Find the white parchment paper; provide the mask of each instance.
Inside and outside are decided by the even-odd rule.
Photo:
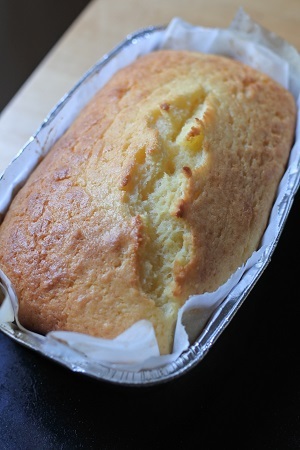
[[[251,280],[246,275],[248,270],[255,265],[263,264],[268,257],[268,251],[277,239],[279,234],[283,210],[290,197],[294,195],[299,185],[299,164],[300,158],[299,129],[299,117],[298,119],[296,140],[292,150],[288,167],[279,187],[278,194],[267,229],[263,237],[261,248],[253,254],[249,260],[232,275],[230,279],[215,292],[191,297],[179,311],[172,354],[160,356],[155,334],[152,325],[146,321],[140,321],[115,339],[107,340],[70,332],[51,332],[45,337],[38,336],[42,341],[42,348],[45,354],[76,361],[83,358],[89,361],[102,363],[110,367],[116,367],[124,370],[137,371],[144,369],[152,369],[174,361],[200,333],[210,316],[236,285],[241,293],[247,288]],[[298,118],[299,116],[300,69],[300,58],[296,49],[282,39],[255,23],[243,10],[239,10],[230,27],[226,29],[205,28],[187,23],[178,18],[174,18],[165,30],[155,37],[154,41],[148,40],[141,44],[125,47],[123,52],[104,68],[100,83],[86,83],[83,93],[87,101],[110,77],[118,69],[131,62],[141,54],[160,48],[188,49],[202,52],[226,55],[239,60],[267,74],[291,91],[298,103]],[[12,287],[4,274],[0,272],[0,277],[4,299],[0,307],[0,323],[16,321],[20,329],[32,335],[33,333],[23,328],[18,322],[18,304]],[[67,124],[64,121],[64,128],[74,119],[74,107],[72,103],[63,114],[69,113]],[[51,142],[65,130],[61,128],[46,138]],[[29,158],[28,174],[36,162],[33,158]],[[44,145],[36,153],[38,158],[44,150]],[[11,178],[11,192],[12,194],[15,180]],[[0,203],[0,213],[5,210],[5,205]],[[28,158],[22,154],[21,157]]]

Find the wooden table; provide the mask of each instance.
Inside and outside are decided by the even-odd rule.
[[[51,109],[58,101],[93,64],[103,55],[124,39],[126,35],[146,26],[166,24],[174,17],[179,17],[193,24],[212,27],[227,27],[230,23],[239,7],[243,7],[248,14],[262,25],[278,34],[300,49],[300,35],[299,31],[300,9],[299,0],[273,0],[269,2],[263,2],[259,0],[184,0],[126,0],[118,2],[111,0],[93,0],[44,59],[24,85],[2,113],[0,119],[0,174],[12,158],[34,132]]]
[[[163,450],[188,450],[193,449],[214,450],[226,448],[233,450],[300,450],[300,390],[299,347],[300,295],[299,284],[300,198],[298,194],[271,262],[261,278],[236,315],[200,364],[182,377],[164,385],[145,388],[125,388],[89,378],[64,368],[13,341],[0,332],[0,450]],[[117,44],[129,33],[150,25],[167,24],[175,15],[195,25],[227,27],[240,6],[262,25],[278,34],[300,49],[300,0],[155,0],[93,0],[47,55],[3,111],[0,118],[0,173],[32,134],[53,106],[96,61]],[[49,32],[48,15],[54,26],[72,17],[71,10],[83,0],[54,0],[50,2],[37,0],[3,0],[0,4],[0,31],[11,43],[12,58],[19,58],[18,45],[25,40],[26,58],[36,53]],[[23,8],[32,8],[35,4],[30,27],[40,23],[33,41],[28,38],[25,24],[21,33],[11,12],[11,31],[3,21],[3,7],[18,7],[21,21]],[[11,77],[20,64],[11,67]],[[0,94],[6,89],[0,82]]]

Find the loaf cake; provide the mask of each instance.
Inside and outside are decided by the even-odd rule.
[[[114,338],[137,321],[144,319],[152,321],[162,355],[171,352],[178,310],[191,295],[214,291],[257,249],[267,224],[278,186],[286,165],[294,137],[296,111],[294,99],[289,92],[267,76],[241,63],[226,57],[187,51],[159,50],[138,58],[135,62],[121,70],[98,92],[41,162],[15,197],[0,227],[0,267],[13,283],[19,302],[19,320],[24,327],[42,334],[55,330],[69,330],[109,339]]]

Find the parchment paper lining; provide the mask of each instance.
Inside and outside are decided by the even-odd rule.
[[[56,118],[59,105],[48,117],[35,137],[30,140],[31,146],[29,155],[27,145],[0,179],[5,185],[0,192],[0,214],[4,215],[15,190],[21,185],[38,162],[39,158],[48,150],[73,120],[78,111],[111,76],[118,69],[130,63],[140,55],[159,48],[187,49],[210,53],[223,54],[242,61],[253,67],[266,73],[292,92],[298,100],[300,89],[300,60],[298,52],[289,44],[277,36],[256,24],[243,10],[239,10],[229,29],[215,29],[192,26],[178,18],[173,19],[167,28],[154,36],[141,41],[132,41],[131,45],[125,46],[123,51],[101,68],[101,73],[96,80],[88,74],[79,92],[68,101],[61,100],[61,116],[68,119],[56,121],[55,127],[49,128],[49,122]],[[24,329],[18,322],[18,303],[12,287],[5,275],[0,270],[0,278],[5,297],[0,306],[0,323],[15,321],[19,329],[38,339],[45,354],[67,360],[72,364],[84,360],[88,363],[99,362],[107,366],[132,371],[157,368],[165,364],[175,362],[178,357],[200,333],[210,316],[235,286],[241,292],[247,289],[252,279],[246,276],[249,269],[266,263],[269,257],[269,251],[277,241],[288,204],[299,188],[299,170],[300,152],[298,119],[296,138],[287,170],[280,184],[268,227],[263,237],[261,248],[251,256],[244,266],[238,269],[227,282],[215,292],[191,297],[179,312],[174,342],[174,348],[171,355],[160,356],[152,325],[145,321],[141,321],[114,340],[106,340],[69,332],[52,332],[43,337]]]

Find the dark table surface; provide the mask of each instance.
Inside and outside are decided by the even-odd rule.
[[[298,193],[277,248],[268,267],[234,318],[202,361],[186,375],[167,383],[150,387],[127,387],[96,380],[73,372],[19,345],[0,332],[0,450],[35,449],[161,449],[165,448],[186,449],[262,449],[277,450],[300,449],[300,371],[299,367],[300,321],[299,255],[300,197]],[[89,1],[82,0],[47,2],[47,13],[34,0],[27,18],[17,16],[15,0],[0,0],[0,38],[1,60],[0,83],[0,108],[2,109],[36,66]],[[37,24],[35,40],[32,35],[33,24]],[[55,26],[49,26],[50,18],[55,19]]]

